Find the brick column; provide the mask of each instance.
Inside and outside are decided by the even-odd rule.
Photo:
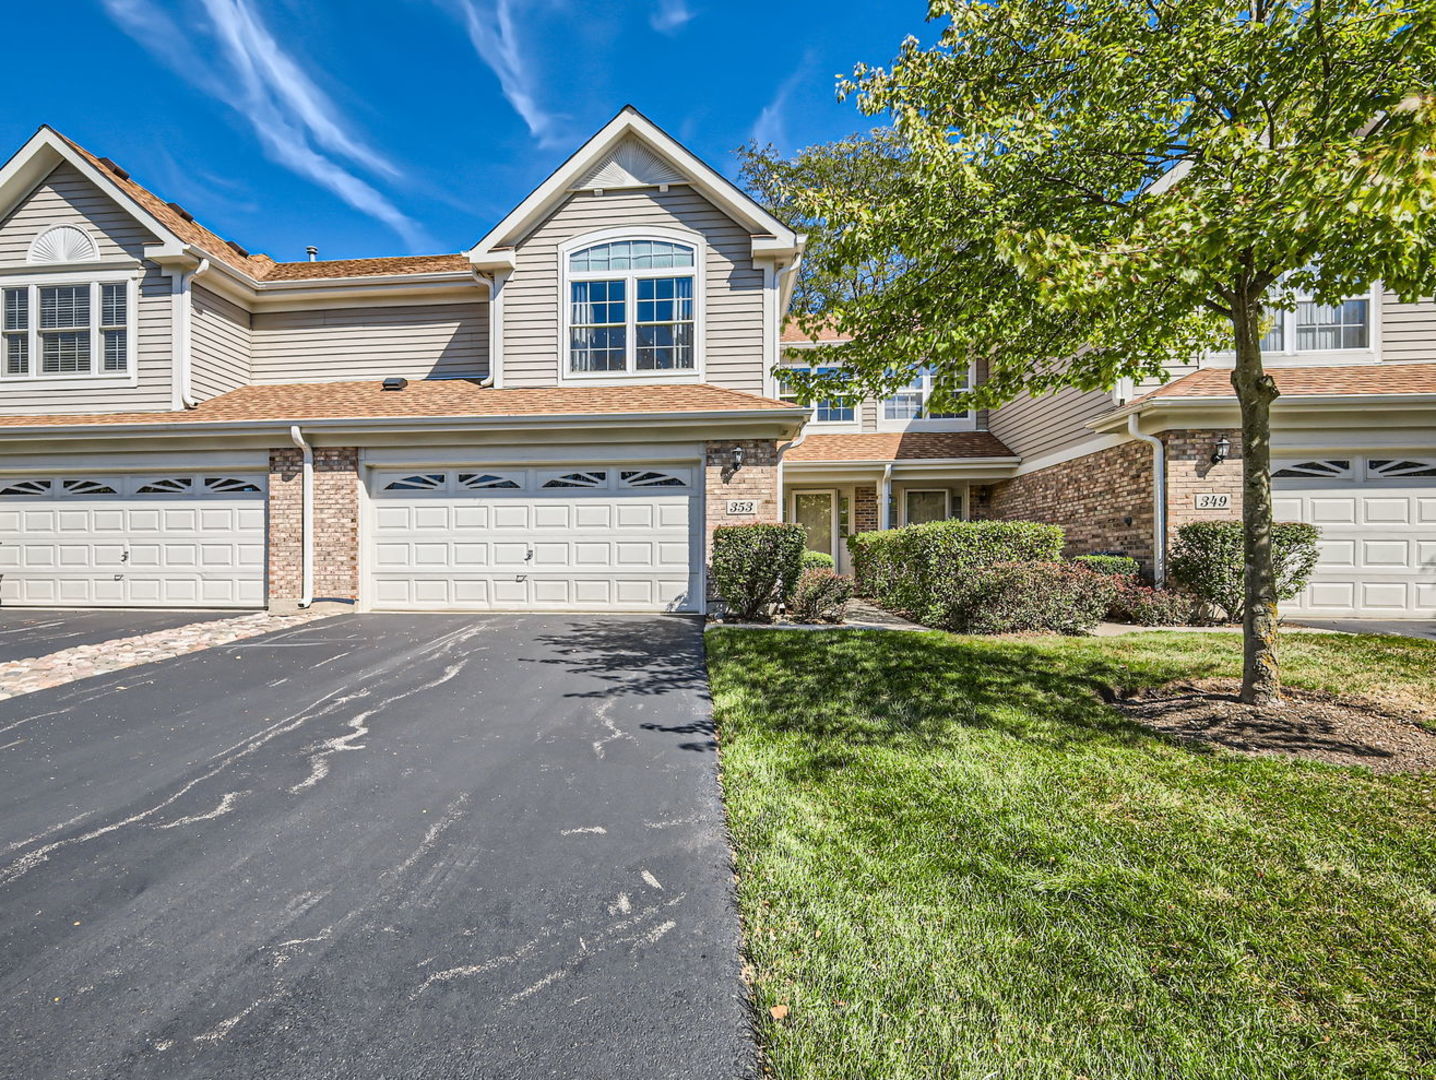
[[[357,448],[315,448],[314,457],[314,598],[354,600],[358,591],[358,533]],[[295,603],[302,594],[302,452],[295,447],[270,450],[268,509],[268,601],[271,607]]]
[[[1167,513],[1169,543],[1175,539],[1177,529],[1190,522],[1202,520],[1240,520],[1243,506],[1241,434],[1239,430],[1173,430],[1161,434],[1167,452]],[[1200,510],[1196,508],[1196,497],[1203,494],[1225,494],[1230,496],[1230,507],[1225,510]],[[1216,442],[1223,435],[1230,441],[1229,457],[1219,464],[1213,464],[1211,459]]]
[[[779,493],[777,489],[777,445],[775,441],[753,440],[730,440],[705,443],[706,550],[711,553],[712,530],[715,526],[761,522],[779,521]],[[754,514],[728,516],[727,505],[730,500],[750,500],[756,504]],[[743,465],[735,471],[732,465],[732,452],[735,445],[743,450]]]
[[[876,485],[859,485],[854,488],[850,527],[853,534],[879,530],[880,518]]]

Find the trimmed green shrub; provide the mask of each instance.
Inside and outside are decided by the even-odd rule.
[[[1075,556],[1071,561],[1095,572],[1136,578],[1140,572],[1140,564],[1136,559],[1120,555],[1090,554]]]
[[[835,568],[835,559],[827,553],[809,550],[802,553],[801,566],[802,570],[815,569],[827,569],[831,570]]]
[[[786,601],[793,591],[801,570],[801,562],[806,540],[806,531],[801,525],[790,523],[756,523],[715,528],[713,534],[713,555],[709,570],[709,579],[730,617],[748,620],[766,618],[772,606]]]
[[[1062,527],[1031,522],[981,522],[943,521],[883,531],[862,533],[849,538],[857,591],[890,610],[934,626],[951,605],[952,592],[972,569],[1007,562],[1060,560],[1064,539]]]
[[[1066,561],[1029,561],[997,564],[968,571],[952,584],[941,620],[932,623],[946,629],[971,634],[991,634],[1042,630],[1074,635],[1089,632],[1104,618],[1119,585],[1114,575],[1098,573]]]
[[[1192,591],[1197,597],[1218,609],[1232,622],[1240,621],[1244,610],[1244,526],[1239,521],[1202,521],[1181,526],[1168,558],[1168,569],[1172,578]],[[1272,547],[1279,601],[1297,596],[1305,586],[1317,564],[1319,529],[1307,523],[1284,522],[1273,524]]]
[[[798,622],[842,622],[847,604],[853,593],[853,580],[820,566],[803,570],[787,605],[787,613]]]
[[[1153,588],[1123,578],[1119,583],[1116,593],[1108,611],[1108,618],[1113,621],[1130,623],[1143,626],[1179,626],[1194,625],[1201,622],[1200,611],[1203,602],[1186,590]]]

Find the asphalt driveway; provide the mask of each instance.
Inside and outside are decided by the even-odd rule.
[[[192,624],[248,614],[245,610],[224,611],[105,609],[68,610],[0,607],[0,663],[43,656],[65,649]]]
[[[0,703],[0,1077],[13,1078],[531,1078],[745,1078],[754,1068],[739,967],[730,864],[722,828],[699,623],[674,617],[345,616]]]

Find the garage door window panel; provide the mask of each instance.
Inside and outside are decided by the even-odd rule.
[[[1370,476],[1381,478],[1394,477],[1427,478],[1436,478],[1436,460],[1388,459],[1371,459],[1368,467]]]

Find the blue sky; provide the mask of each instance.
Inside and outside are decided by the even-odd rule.
[[[31,47],[9,49],[0,76],[0,143],[6,156],[44,122],[128,169],[139,180],[225,236],[280,259],[300,259],[311,242],[325,259],[460,250],[470,245],[623,105],[631,102],[725,173],[735,173],[732,150],[753,136],[787,151],[871,126],[852,104],[836,101],[833,82],[859,62],[887,63],[908,33],[931,38],[921,0],[216,0],[53,0],[8,12],[8,37]]]

